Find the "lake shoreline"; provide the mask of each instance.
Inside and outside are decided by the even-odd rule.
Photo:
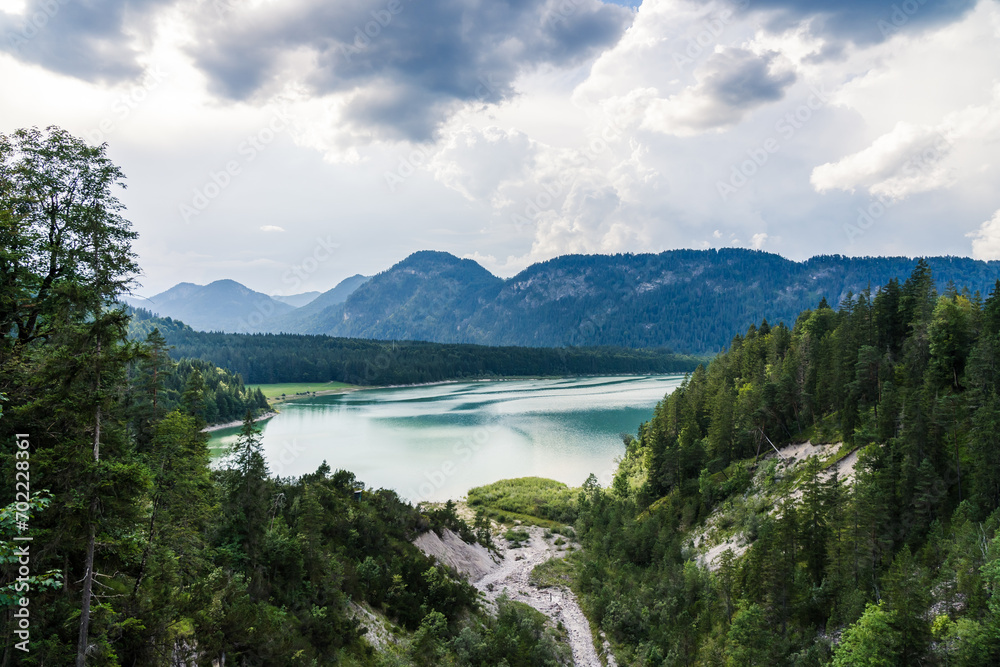
[[[239,427],[243,424],[243,420],[241,419],[221,424],[217,424],[205,427],[201,432],[206,433],[212,432],[229,428]],[[256,424],[270,419],[277,416],[278,412],[274,411],[271,411],[254,419]]]
[[[349,393],[364,390],[401,389],[405,388],[428,387],[453,384],[500,382],[511,381],[564,379],[569,380],[584,378],[614,377],[619,378],[639,378],[662,377],[690,375],[690,372],[676,372],[672,373],[641,373],[607,374],[555,375],[508,376],[490,378],[460,379],[453,379],[419,383],[380,385],[358,385],[342,388],[291,395],[281,398],[268,399],[270,405],[274,405],[321,396]],[[216,429],[221,427],[210,427]],[[256,387],[261,385],[251,385]]]
[[[627,378],[638,378],[661,377],[690,375],[690,372],[676,372],[672,373],[635,373],[613,374],[551,375],[509,376],[491,378],[459,379],[443,380],[430,382],[388,385],[359,385],[349,391],[377,389],[424,387],[441,385],[483,382],[493,382],[562,379],[599,378],[604,377]],[[299,398],[308,398],[308,396],[303,396]]]

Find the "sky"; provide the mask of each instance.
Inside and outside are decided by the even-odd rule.
[[[149,297],[181,281],[203,284],[228,277],[270,295],[328,289],[349,275],[379,273],[418,249],[442,250],[470,258],[504,278],[535,262],[570,253],[658,252],[676,248],[753,247],[799,260],[818,254],[1000,257],[1000,1],[928,0],[818,2],[814,0],[644,0],[639,4],[573,0],[0,0],[0,134],[22,127],[57,125],[107,150],[129,179],[120,197],[139,237],[134,246],[144,272],[135,294]]]

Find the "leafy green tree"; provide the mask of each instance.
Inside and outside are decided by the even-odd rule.
[[[732,667],[751,667],[771,664],[774,656],[773,634],[763,610],[759,605],[751,604],[738,610],[734,616],[728,632],[727,643],[728,664]]]
[[[893,667],[906,664],[902,662],[898,652],[901,642],[899,632],[894,626],[896,619],[896,613],[888,610],[881,604],[875,605],[869,604],[861,618],[855,624],[844,630],[840,643],[835,650],[833,663],[834,667]]]

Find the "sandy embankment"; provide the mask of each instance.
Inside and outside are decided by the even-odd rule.
[[[414,543],[425,553],[467,575],[471,583],[482,593],[491,607],[504,592],[511,599],[528,604],[550,618],[553,624],[561,622],[566,630],[575,665],[579,667],[603,667],[594,646],[591,629],[572,591],[565,587],[539,589],[530,582],[530,574],[536,566],[552,558],[564,557],[566,553],[553,544],[558,535],[546,539],[542,528],[535,526],[521,526],[531,537],[521,548],[509,549],[501,539],[500,556],[493,556],[483,546],[466,544],[454,533],[445,530],[441,539],[431,531],[420,536]],[[608,665],[615,665],[613,657],[608,656]]]
[[[242,426],[244,420],[240,419],[226,423],[213,425],[205,427],[201,432],[211,432],[229,428]],[[269,419],[277,415],[277,412],[272,411],[255,418],[255,423],[259,423]]]

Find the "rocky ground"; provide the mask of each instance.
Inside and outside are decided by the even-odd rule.
[[[529,539],[517,548],[507,546],[507,541],[500,539],[499,555],[492,555],[480,545],[467,545],[451,531],[445,531],[440,539],[432,533],[424,534],[414,543],[426,553],[466,574],[473,585],[484,594],[487,604],[492,605],[505,592],[510,599],[528,604],[549,617],[554,625],[563,624],[572,651],[574,664],[578,667],[603,667],[595,649],[591,629],[572,591],[567,587],[539,588],[530,581],[533,568],[553,558],[565,557],[565,546],[554,545],[557,535],[546,538],[544,529],[536,526],[521,526],[529,535]],[[609,656],[607,665],[615,665],[613,657]]]

